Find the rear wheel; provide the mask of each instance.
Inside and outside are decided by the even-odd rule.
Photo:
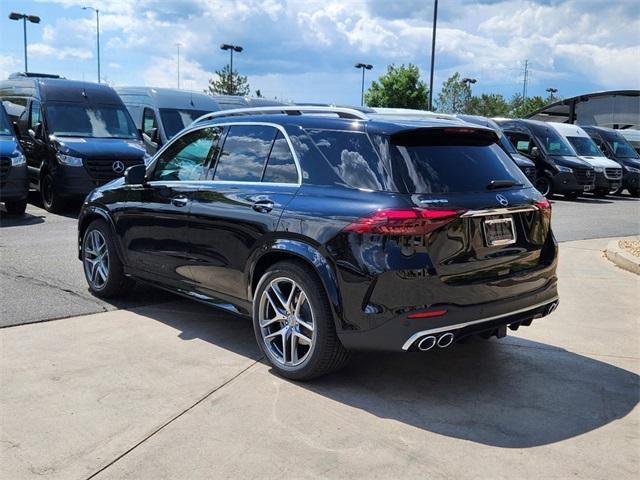
[[[8,213],[14,215],[20,215],[25,213],[27,203],[27,199],[23,200],[15,201],[6,201],[5,206]]]
[[[543,195],[547,198],[551,198],[553,195],[553,182],[551,178],[545,175],[540,175],[536,180],[535,185],[536,189]]]
[[[253,308],[253,321],[255,334],[259,345],[269,362],[279,375],[295,380],[308,380],[326,374],[343,366],[348,360],[349,354],[338,339],[329,302],[322,284],[313,271],[303,263],[295,261],[283,261],[272,266],[261,278],[255,293]]]
[[[65,199],[60,196],[55,187],[53,177],[49,172],[45,172],[40,181],[40,190],[42,202],[44,207],[48,212],[55,213],[62,211],[65,206]]]
[[[102,220],[95,220],[89,226],[85,232],[82,243],[82,259],[85,276],[91,292],[97,296],[104,298],[110,298],[124,295],[134,285],[134,281],[124,275],[123,266],[117,254],[115,245],[109,226]]]

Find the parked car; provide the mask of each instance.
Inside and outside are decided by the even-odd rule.
[[[557,193],[562,194],[569,198],[576,198],[584,192],[594,191],[595,169],[588,163],[578,157],[571,145],[551,126],[544,122],[529,120],[500,120],[498,122],[505,134],[518,151],[532,159],[536,165],[538,173],[535,187],[548,198]]]
[[[605,155],[622,166],[624,173],[622,181],[622,187],[613,193],[621,193],[623,189],[627,189],[632,196],[640,197],[640,156],[628,142],[624,136],[617,130],[603,127],[591,126],[582,126],[582,128],[594,141]]]
[[[26,163],[26,159],[16,137],[14,128],[9,119],[3,106],[0,103],[0,201],[5,203],[5,208],[9,214],[21,214],[25,212],[29,187]]]
[[[460,114],[455,116],[466,122],[485,126],[494,129],[498,134],[500,138],[500,145],[505,151],[514,161],[527,177],[532,184],[535,185],[537,178],[537,173],[535,163],[524,155],[518,152],[508,138],[504,133],[498,123],[489,118],[480,116],[472,115]]]
[[[640,154],[640,130],[633,128],[626,129],[618,129],[619,132],[636,151],[636,152]]]
[[[96,296],[111,297],[128,293],[135,278],[206,303],[252,317],[257,342],[276,372],[290,378],[304,380],[332,371],[345,363],[352,349],[415,351],[444,347],[473,334],[501,336],[553,311],[558,303],[556,271],[557,246],[550,226],[550,205],[498,145],[499,138],[493,130],[456,121],[376,118],[355,109],[293,106],[212,113],[178,134],[159,151],[150,165],[130,167],[123,178],[95,190],[86,200],[78,219],[78,249],[89,288]]]
[[[0,97],[11,120],[17,122],[20,142],[26,156],[31,186],[40,190],[44,207],[51,212],[60,211],[68,199],[84,197],[97,186],[123,175],[126,168],[150,158],[145,153],[139,133],[120,98],[113,89],[105,85],[86,82],[81,82],[29,73],[25,74],[12,74],[8,80],[0,82]]]
[[[220,104],[210,95],[185,90],[149,87],[116,87],[116,91],[119,95],[130,113],[137,127],[141,131],[147,153],[152,154],[182,129],[189,125],[197,118],[209,112],[222,110]]]
[[[566,123],[546,122],[550,125],[571,145],[579,157],[594,167],[595,175],[594,192],[595,196],[604,197],[613,190],[617,190],[621,187],[623,171],[620,165],[614,161],[607,158],[602,152],[591,138],[580,126]]]

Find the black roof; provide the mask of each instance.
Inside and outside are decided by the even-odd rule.
[[[106,85],[89,82],[70,80],[58,78],[32,77],[16,77],[0,82],[0,91],[3,95],[32,96],[44,102],[53,101],[83,102],[88,101],[96,103],[122,105],[122,101],[114,89]]]

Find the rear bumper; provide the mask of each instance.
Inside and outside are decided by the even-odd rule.
[[[358,332],[343,332],[338,335],[346,349],[404,351],[416,349],[416,343],[425,336],[447,332],[454,333],[454,342],[467,336],[509,325],[513,327],[530,324],[532,320],[545,316],[558,301],[557,280],[554,275],[545,286],[528,294],[481,304],[461,307],[454,305],[441,304],[436,308],[448,310],[446,314],[439,317],[416,319],[410,319],[405,315],[399,315],[375,329]]]

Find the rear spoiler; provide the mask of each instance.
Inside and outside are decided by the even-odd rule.
[[[391,135],[391,142],[396,145],[405,146],[487,146],[499,142],[499,136],[493,129],[477,126],[460,125],[462,126],[452,126],[432,128],[419,128],[401,131]]]

